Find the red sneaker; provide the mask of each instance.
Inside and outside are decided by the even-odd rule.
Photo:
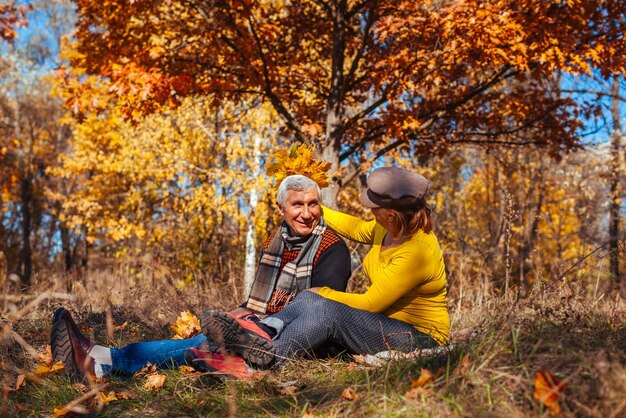
[[[258,367],[263,367],[269,365],[274,359],[274,348],[270,336],[253,321],[237,318],[230,313],[213,310],[206,310],[200,318],[202,332],[214,343],[219,346],[223,346],[228,350],[233,352],[247,361],[252,365]]]
[[[254,373],[246,364],[243,358],[234,356],[225,356],[221,354],[209,352],[195,348],[191,348],[185,351],[184,355],[186,362],[199,372],[211,374],[221,378],[235,378],[241,380],[250,379]]]

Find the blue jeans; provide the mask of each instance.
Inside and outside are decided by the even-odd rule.
[[[163,340],[133,343],[121,348],[111,348],[111,353],[112,365],[110,371],[127,374],[132,374],[144,368],[148,362],[162,368],[171,367],[175,367],[186,364],[184,357],[184,352],[191,348],[197,348],[203,343],[209,340],[201,333],[192,338],[176,340]]]

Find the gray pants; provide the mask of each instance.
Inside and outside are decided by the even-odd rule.
[[[310,291],[303,291],[285,309],[265,319],[273,318],[267,322],[274,325],[279,321],[283,324],[282,331],[273,341],[276,355],[276,361],[279,365],[287,360],[310,352],[324,343],[329,342],[337,344],[352,354],[373,354],[388,350],[394,350],[407,352],[422,348],[432,348],[438,345],[436,341],[428,335],[420,332],[407,323],[383,315],[352,308],[344,304],[330,300]]]

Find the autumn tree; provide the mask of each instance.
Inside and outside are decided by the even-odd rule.
[[[75,228],[87,227],[89,242],[99,242],[104,254],[131,260],[147,255],[157,259],[178,277],[194,278],[189,273],[199,269],[208,272],[215,272],[220,268],[215,254],[229,255],[232,260],[243,261],[243,245],[248,234],[254,248],[265,235],[271,191],[270,179],[260,173],[261,156],[268,156],[268,147],[275,146],[276,117],[270,106],[256,106],[252,103],[235,106],[224,102],[220,109],[210,109],[203,98],[184,98],[179,107],[171,111],[152,114],[136,124],[126,120],[114,103],[101,103],[103,110],[99,113],[91,111],[78,120],[68,115],[65,121],[72,130],[71,146],[61,158],[62,164],[54,173],[65,180],[78,179],[79,183],[71,195],[58,194],[54,197],[62,204],[69,223]],[[91,80],[93,97],[104,98],[109,87],[105,80]]]
[[[64,113],[61,102],[50,95],[50,81],[47,77],[49,67],[54,66],[55,45],[59,43],[60,32],[72,25],[63,12],[68,5],[61,0],[52,4],[34,2],[33,14],[38,13],[38,18],[47,23],[47,31],[42,31],[35,28],[9,44],[3,44],[0,53],[0,76],[1,80],[0,95],[0,156],[2,160],[0,184],[2,194],[0,215],[2,222],[0,249],[7,254],[9,271],[21,275],[23,286],[28,286],[33,272],[33,261],[36,257],[44,264],[54,256],[56,245],[53,238],[59,229],[58,213],[47,199],[45,190],[59,186],[47,174],[47,168],[56,164],[56,156],[63,151],[67,140],[68,130],[57,123],[58,118]],[[26,9],[19,6],[17,9],[23,17]]]
[[[27,25],[26,12],[33,9],[29,6],[10,4],[2,4],[0,7],[0,39],[10,42],[14,40],[17,35],[16,29]]]
[[[350,167],[341,163],[352,160],[357,168],[395,148],[406,148],[417,154],[442,153],[462,143],[542,145],[554,155],[576,147],[579,109],[572,100],[553,94],[555,72],[584,73],[595,67],[603,76],[624,71],[625,48],[623,35],[626,6],[623,1],[575,0],[566,2],[522,1],[442,1],[430,2],[373,0],[365,1],[338,0],[289,2],[277,1],[140,1],[110,0],[103,2],[76,0],[79,21],[76,36],[83,61],[71,63],[85,68],[87,73],[107,77],[126,117],[133,118],[179,103],[181,97],[200,94],[209,97],[215,105],[226,99],[236,101],[251,93],[271,104],[283,122],[283,134],[301,142],[318,144],[319,154],[336,169]],[[68,104],[78,110],[82,89],[77,89]],[[337,171],[337,185],[351,178],[355,173]],[[523,135],[529,129],[541,130],[542,136]]]

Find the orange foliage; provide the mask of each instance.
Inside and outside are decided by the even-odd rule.
[[[70,62],[90,74],[106,77],[112,82],[111,92],[126,117],[137,118],[178,102],[181,97],[189,95],[209,96],[213,105],[252,93],[271,103],[289,134],[306,143],[319,143],[321,152],[337,168],[339,159],[346,159],[367,148],[384,153],[412,142],[418,152],[444,152],[457,143],[520,143],[519,132],[535,127],[543,133],[530,141],[549,147],[553,156],[577,145],[578,113],[572,102],[554,95],[553,75],[556,70],[583,75],[595,67],[604,75],[622,71],[626,48],[621,38],[626,7],[623,1],[579,0],[552,2],[525,0],[520,2],[467,0],[460,2],[403,1],[351,2],[277,1],[162,2],[114,0],[102,1],[78,0],[77,57]]]

